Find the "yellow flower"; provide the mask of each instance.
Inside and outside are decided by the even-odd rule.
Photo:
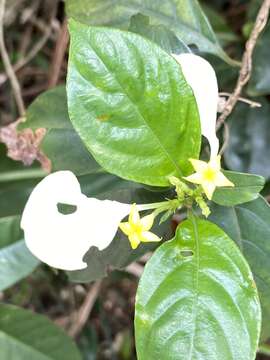
[[[194,169],[197,172],[185,178],[186,180],[195,184],[200,184],[202,187],[208,199],[211,200],[216,187],[232,187],[235,185],[227,179],[221,171],[221,166],[220,162],[222,157],[219,155],[210,160],[208,163],[200,160],[190,159]]]
[[[133,204],[130,213],[129,217],[128,222],[124,222],[119,225],[120,229],[122,230],[124,234],[128,236],[132,249],[136,249],[141,242],[157,242],[161,240],[158,236],[153,233],[149,231],[152,226],[154,221],[154,217],[152,214],[145,216],[141,218],[135,204]]]

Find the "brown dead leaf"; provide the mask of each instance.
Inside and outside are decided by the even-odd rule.
[[[20,118],[19,120],[7,126],[0,128],[0,142],[4,143],[8,149],[7,156],[14,160],[21,161],[26,165],[29,166],[36,160],[40,162],[41,166],[45,171],[50,172],[51,170],[51,162],[49,158],[40,150],[40,146],[44,137],[46,133],[46,129],[40,128],[34,131],[30,129],[26,129],[20,132],[17,131],[17,125],[21,122]]]

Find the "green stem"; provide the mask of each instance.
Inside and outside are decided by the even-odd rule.
[[[24,170],[13,171],[0,173],[0,183],[3,182],[13,181],[20,180],[32,179],[37,178],[42,178],[47,175],[49,174],[43,170],[39,169],[22,169]]]
[[[259,346],[258,353],[259,353],[270,356],[270,345],[266,344],[262,344]]]
[[[163,201],[165,202],[160,202],[148,204],[137,205],[137,207],[139,211],[155,209],[162,207],[169,204],[169,201]]]

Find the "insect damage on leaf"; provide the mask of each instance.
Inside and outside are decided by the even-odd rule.
[[[101,122],[105,122],[109,120],[110,120],[111,116],[106,114],[102,115],[101,115],[97,117],[97,120]]]

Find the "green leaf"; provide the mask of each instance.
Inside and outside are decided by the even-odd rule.
[[[262,306],[263,321],[262,326],[262,339],[267,339],[270,335],[270,264],[269,260],[270,256],[270,207],[261,196],[257,200],[230,208],[213,205],[210,219],[226,231],[231,238],[236,242],[249,264],[253,273],[258,289]]]
[[[41,148],[46,155],[52,162],[52,171],[65,170],[71,170],[77,175],[84,175],[90,173],[94,173],[102,170],[100,167],[89,153],[73,128],[68,115],[66,90],[64,86],[60,86],[45,92],[36,98],[34,102],[28,107],[26,115],[26,122],[20,125],[20,129],[30,128],[34,130],[41,128],[47,129],[46,135],[42,143]]]
[[[270,22],[266,27],[264,32],[257,41],[256,46],[254,51],[253,60],[252,73],[247,92],[251,96],[267,95],[270,94],[270,63],[269,65],[270,51],[269,45],[270,39]]]
[[[156,43],[169,54],[173,53],[176,54],[190,52],[189,47],[183,43],[174,33],[163,25],[150,25],[150,18],[141,14],[138,14],[131,17],[130,25],[128,30],[143,36],[151,40]]]
[[[22,211],[27,199],[31,192],[33,188],[37,183],[45,175],[39,168],[33,167],[29,168],[25,167],[21,162],[13,161],[6,156],[6,150],[3,144],[0,144],[0,214],[0,218],[19,215]]]
[[[41,179],[28,179],[30,180],[17,181],[13,181],[2,183],[0,183],[0,199],[1,197],[0,206],[0,218],[10,216],[17,215],[21,213],[23,209],[30,194],[34,187]]]
[[[197,0],[170,0],[161,2],[154,0],[144,1],[146,0],[119,0],[112,2],[109,0],[66,0],[66,9],[68,16],[89,25],[99,25],[115,27],[123,29],[128,29],[131,16],[139,13],[149,17],[151,25],[157,26],[162,25],[175,34],[179,40],[188,45],[196,45],[200,51],[214,54],[220,57],[229,63],[234,64],[234,61],[229,58],[220,46],[208,20],[202,10]]]
[[[22,238],[22,232],[20,228],[20,216],[13,216],[15,217],[0,218],[0,291],[3,291],[25,277],[32,273],[39,263],[39,262],[30,252],[27,248],[23,239]]]
[[[198,158],[200,146],[200,124],[195,99],[190,88],[184,78],[179,65],[174,59],[156,45],[132,33],[102,28],[92,28],[72,21],[70,23],[71,41],[67,87],[69,112],[72,123],[83,141],[103,168],[123,178],[151,185],[162,186],[169,186],[167,176],[185,174],[192,171],[188,158]]]
[[[248,173],[252,173],[264,176],[266,178],[270,178],[270,164],[269,160],[270,156],[270,149],[269,145],[270,139],[270,123],[269,121],[270,105],[265,98],[259,98],[255,100],[262,104],[262,108],[252,108],[248,105],[244,104],[238,104],[229,118],[228,123],[230,127],[230,135],[228,145],[224,155],[227,166],[232,170]]]
[[[72,340],[59,328],[43,316],[35,314],[27,310],[21,309],[11,305],[6,305],[0,304],[0,355],[1,359],[23,360],[29,359],[38,360],[80,360],[81,358],[79,351]]]
[[[0,249],[0,292],[10,287],[33,272],[39,263],[38,259],[35,258],[30,252],[26,246],[24,240],[22,240],[15,243],[4,248]]]
[[[248,202],[254,200],[258,197],[261,190],[263,189],[265,182],[264,178],[260,176],[249,174],[240,173],[228,171],[223,171],[224,175],[236,186],[232,187],[222,187],[216,189],[212,200],[216,203],[220,205],[227,206],[233,206],[239,204]]]
[[[222,360],[254,360],[257,348],[260,328],[261,315],[258,296],[250,270],[241,253],[230,238],[220,229],[210,222],[193,218],[182,223],[178,228],[175,238],[161,246],[155,253],[147,264],[138,288],[136,299],[135,330],[138,360],[167,359],[174,360],[197,360],[201,359]]]

